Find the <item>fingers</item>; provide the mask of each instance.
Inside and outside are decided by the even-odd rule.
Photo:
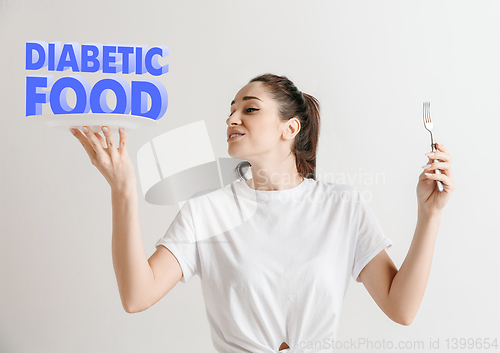
[[[106,142],[103,138],[99,133],[95,133],[95,135],[101,144],[102,148],[105,149],[107,148]]]
[[[436,143],[436,150],[433,156],[428,156],[428,163],[431,166],[425,169],[424,169],[420,176],[419,180],[425,179],[436,180],[440,180],[443,184],[447,190],[454,190],[455,186],[451,166],[451,156],[446,148],[442,144]],[[437,169],[441,170],[441,174],[436,174],[435,171]],[[435,162],[434,160],[439,160]]]
[[[435,143],[436,148],[440,151],[444,153],[449,154],[447,148],[446,150],[445,146],[439,143]]]
[[[429,172],[433,170],[438,169],[443,173],[447,175],[450,175],[451,173],[451,166],[449,162],[435,162],[429,161],[428,164],[430,167],[424,169],[424,172]]]
[[[78,129],[72,129],[72,134],[74,131],[74,136],[78,139],[83,146],[88,155],[90,159],[92,164],[95,165],[97,164],[97,160],[95,151],[91,145],[90,144],[86,136],[81,133]]]
[[[449,176],[445,174],[438,174],[425,172],[424,175],[426,179],[435,180],[440,180],[443,184],[445,190],[449,191],[453,191],[455,188],[453,177]]]
[[[434,155],[428,157],[431,162],[435,159],[439,159],[441,161],[449,162],[451,161],[451,157],[447,149],[441,144],[437,143],[435,144],[436,148],[436,151],[434,151]]]
[[[118,152],[116,148],[114,138],[111,132],[107,126],[102,126],[102,130],[106,138],[107,148],[107,152],[110,154],[111,158],[115,158],[118,154]]]
[[[94,132],[89,127],[83,126],[82,129],[90,144],[94,150],[96,154],[97,159],[98,158],[102,157],[104,153],[105,153],[100,141]]]
[[[127,137],[123,128],[119,128],[120,140],[120,148],[116,149],[114,137],[108,127],[104,126],[103,125],[102,130],[105,136],[106,140],[98,133],[94,133],[90,128],[84,126],[82,130],[87,130],[87,132],[83,134],[77,129],[71,129],[75,132],[74,135],[81,142],[89,156],[93,164],[97,161],[107,157],[103,153],[107,152],[111,158],[118,156],[118,154],[127,154],[126,146],[127,144]]]
[[[439,180],[446,184],[450,184],[449,183],[450,178],[445,174],[438,174],[426,172],[424,174],[427,179],[435,180]]]
[[[425,170],[427,171],[438,169],[442,171],[445,175],[452,176],[451,165],[451,156],[446,148],[442,144],[436,143],[436,150],[432,156],[427,156],[428,158],[427,164],[432,166]]]
[[[119,128],[120,142],[118,152],[122,155],[127,155],[127,136],[124,128]]]

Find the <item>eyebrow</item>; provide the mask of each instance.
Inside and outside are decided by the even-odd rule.
[[[252,96],[245,96],[244,98],[243,96],[243,101],[252,99],[256,99],[261,101],[262,103],[262,100],[256,97]],[[231,103],[232,106],[235,102],[234,99]]]

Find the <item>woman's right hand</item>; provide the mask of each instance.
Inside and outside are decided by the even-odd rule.
[[[136,187],[136,180],[134,167],[127,151],[127,137],[123,128],[119,128],[120,142],[118,148],[115,144],[114,137],[107,127],[103,126],[102,128],[106,141],[103,138],[99,133],[95,133],[88,127],[83,126],[84,134],[77,129],[69,129],[83,146],[93,164],[105,178],[111,187],[112,191],[121,191],[131,187]]]

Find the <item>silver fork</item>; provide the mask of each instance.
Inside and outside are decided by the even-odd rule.
[[[437,151],[436,150],[432,132],[433,126],[430,113],[430,102],[424,102],[423,105],[423,115],[424,127],[430,132],[431,136],[431,147],[433,152]],[[438,189],[441,193],[443,190],[443,185],[441,181],[440,180],[436,180],[437,185]],[[435,169],[435,174],[441,174],[441,171],[439,169]],[[439,162],[439,159],[434,159],[433,162]]]

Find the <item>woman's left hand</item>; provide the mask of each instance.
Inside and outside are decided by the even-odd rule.
[[[448,201],[455,188],[454,180],[451,168],[451,156],[445,147],[441,144],[436,143],[436,150],[433,156],[428,157],[429,168],[423,170],[419,177],[419,181],[417,187],[417,192],[418,208],[430,213],[437,213],[441,212]],[[436,180],[440,180],[443,185],[443,192],[438,191]],[[439,169],[442,174],[435,174],[434,169]],[[436,158],[439,162],[433,162]],[[424,173],[431,173],[431,175],[427,175]]]

